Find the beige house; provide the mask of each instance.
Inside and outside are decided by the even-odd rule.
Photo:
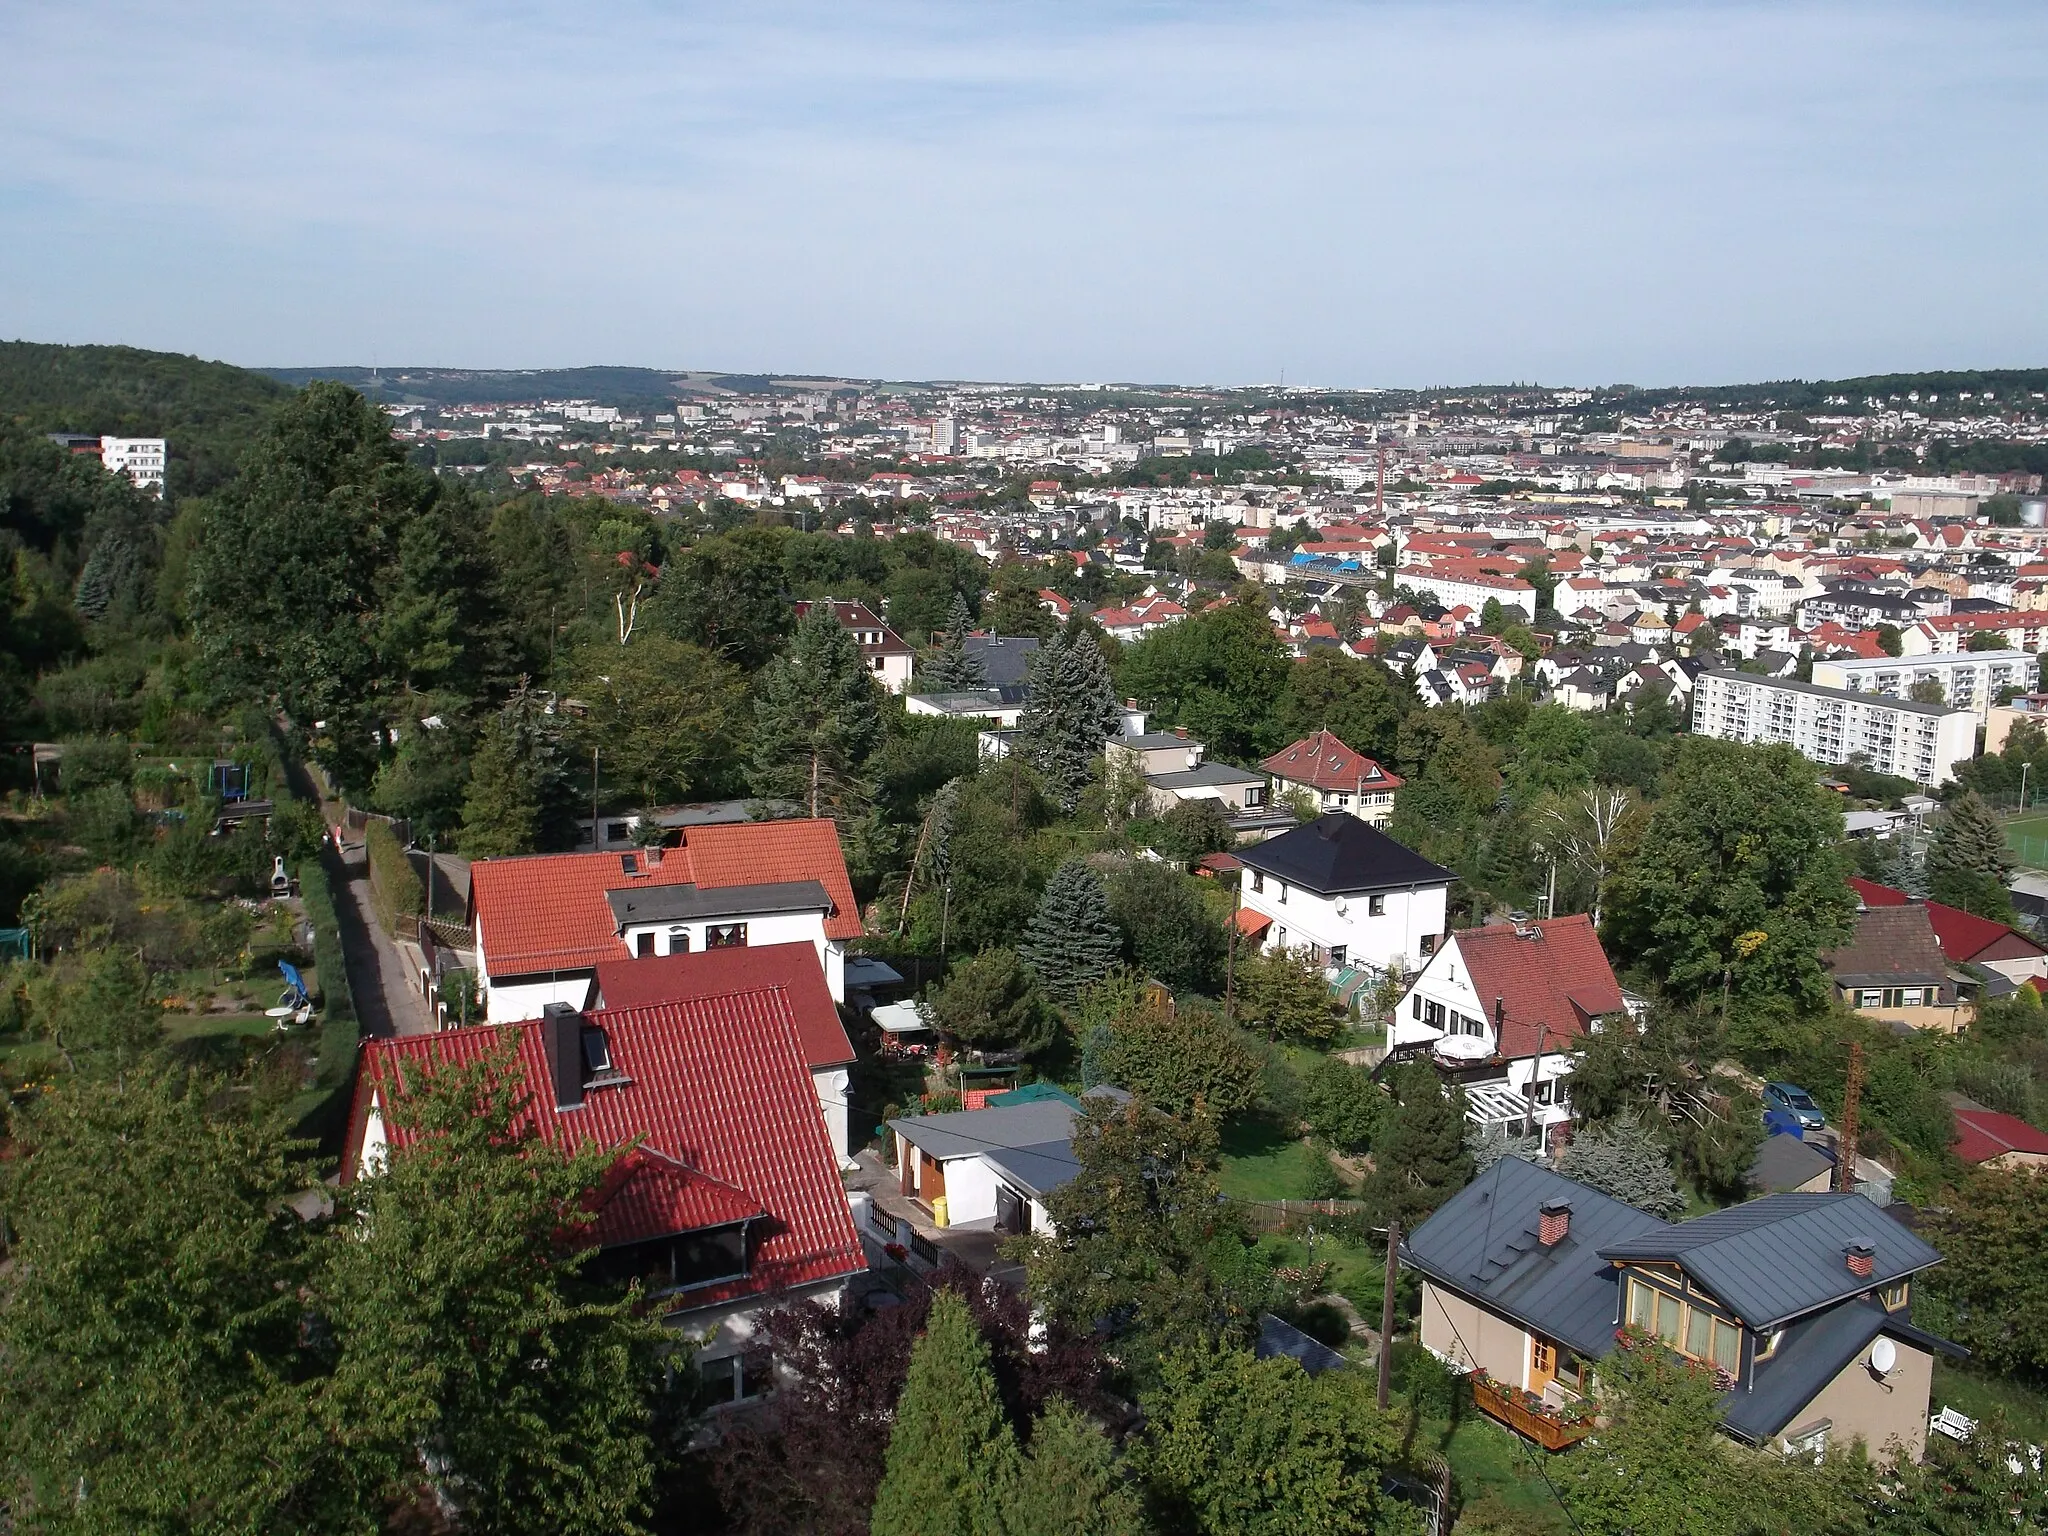
[[[1858,1013],[1877,1020],[1952,1033],[1964,1028],[1975,1016],[1975,1006],[1961,1002],[1925,903],[1900,906],[1870,906],[1857,913],[1854,939],[1848,946],[1822,957],[1841,1002]]]
[[[1936,1250],[1859,1195],[1780,1193],[1682,1223],[1666,1222],[1539,1166],[1510,1157],[1499,1161],[1407,1236],[1403,1258],[1424,1276],[1420,1336],[1425,1348],[1472,1377],[1476,1404],[1555,1450],[1592,1432],[1590,1401],[1600,1364],[1617,1347],[1663,1347],[1712,1371],[1722,1387],[1723,1429],[1743,1443],[1801,1456],[1860,1440],[1874,1457],[1920,1456],[1924,1449],[1934,1354],[1962,1351],[1910,1323],[1913,1278],[1941,1260]]]

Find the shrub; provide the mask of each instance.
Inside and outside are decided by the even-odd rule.
[[[399,917],[420,915],[427,909],[424,885],[388,823],[372,820],[365,830],[365,843],[373,901],[380,921],[387,930],[396,932]]]
[[[109,736],[89,736],[65,742],[61,770],[62,787],[67,796],[74,796],[108,785],[126,786],[130,780],[133,758],[132,748],[125,739]]]
[[[124,786],[107,783],[70,798],[65,821],[67,835],[101,863],[112,864],[124,863],[139,849],[144,835],[143,822]]]

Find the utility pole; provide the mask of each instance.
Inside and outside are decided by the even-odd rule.
[[[599,748],[593,746],[592,793],[592,842],[594,851],[602,851],[599,822]]]
[[[1849,1046],[1850,1056],[1844,1098],[1843,1122],[1837,1151],[1836,1186],[1838,1192],[1853,1193],[1858,1114],[1863,1071],[1863,1049],[1860,1042],[1851,1042]]]
[[[1225,1022],[1234,1022],[1234,954],[1238,931],[1234,910],[1227,928]]]
[[[1382,1412],[1386,1410],[1389,1400],[1391,1360],[1391,1338],[1394,1321],[1395,1298],[1398,1278],[1400,1229],[1398,1217],[1390,1216],[1387,1231],[1387,1248],[1379,1346],[1377,1385],[1377,1403]]]

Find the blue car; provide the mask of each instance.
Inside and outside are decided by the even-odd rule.
[[[1825,1125],[1825,1114],[1807,1091],[1798,1085],[1781,1082],[1767,1083],[1762,1092],[1762,1100],[1766,1112],[1776,1111],[1795,1119],[1802,1131],[1820,1129]]]

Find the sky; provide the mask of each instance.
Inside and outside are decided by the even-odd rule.
[[[0,337],[161,347],[252,365],[547,367],[605,363],[883,378],[1398,386],[1501,382],[1674,384],[2048,362],[2048,3],[1561,0],[848,3],[658,1],[308,4],[0,3]]]

